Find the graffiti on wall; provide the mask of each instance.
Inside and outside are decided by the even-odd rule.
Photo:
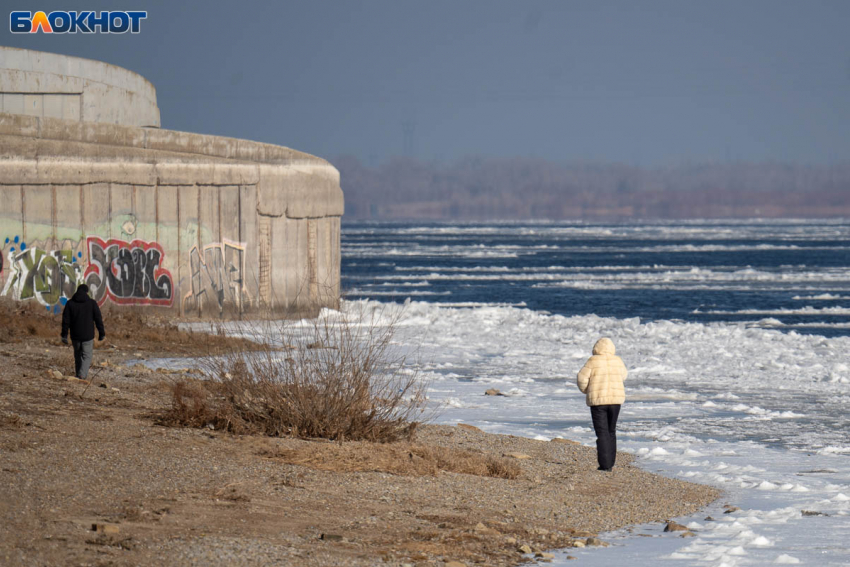
[[[107,299],[121,305],[151,305],[172,306],[174,289],[171,273],[161,266],[164,255],[162,247],[158,243],[135,240],[128,242],[116,239],[104,240],[95,236],[89,236],[87,240],[88,260],[89,264],[84,275],[85,283],[89,285],[91,295],[100,305]]]
[[[35,299],[49,310],[56,312],[72,297],[77,287],[82,281],[82,266],[80,262],[83,254],[66,248],[53,250],[46,249],[37,245],[29,246],[18,236],[5,239],[4,248],[8,247],[7,259],[8,273],[0,295],[18,300]]]
[[[212,244],[199,249],[198,246],[193,246],[190,252],[191,291],[184,297],[184,309],[191,310],[201,308],[205,305],[214,305],[221,313],[227,304],[241,312],[243,304],[245,261],[245,244],[224,240],[223,242]]]
[[[101,306],[108,300],[120,305],[149,305],[172,306],[175,290],[171,273],[163,267],[164,251],[158,243],[139,240],[104,239],[90,235],[85,241],[41,242],[28,244],[18,236],[5,239],[0,261],[0,296],[21,300],[34,299],[55,313],[59,313],[81,283],[89,285],[91,295]],[[182,299],[186,310],[215,310],[222,314],[227,307],[241,312],[248,298],[244,280],[246,255],[244,243],[223,240],[203,247],[193,246],[189,252],[190,274],[190,289]]]

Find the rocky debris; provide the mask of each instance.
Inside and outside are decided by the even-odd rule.
[[[689,531],[684,532],[679,536],[682,538],[695,537],[696,535],[693,531],[687,530]]]
[[[673,521],[667,521],[666,525],[663,531],[666,532],[686,532],[690,530],[685,526],[680,524]]]
[[[703,520],[706,521],[716,521],[713,517],[709,516],[708,516]]]
[[[604,547],[608,547],[609,544],[595,537],[590,537],[585,540],[585,545],[587,546]]]
[[[575,540],[572,544],[573,547],[578,548],[582,548],[586,547],[586,543],[583,541],[579,540]]]
[[[159,367],[155,369],[157,373],[169,375],[180,374],[186,372],[188,373],[190,369],[178,369],[180,368],[175,369]]]
[[[807,510],[801,510],[802,516],[827,516],[829,515],[822,512]]]
[[[506,453],[505,456],[513,458],[519,460],[531,459],[532,457],[524,453],[514,452],[510,452],[512,453]]]
[[[472,431],[482,433],[484,431],[477,427],[467,424],[463,423],[459,423],[458,422],[457,427],[468,431]]]
[[[570,560],[576,560],[577,558],[573,556],[567,555],[565,558],[565,559]]]
[[[724,510],[724,514],[728,514],[733,513],[737,511],[741,511],[739,507],[727,504],[723,506]]]
[[[444,563],[444,567],[467,567],[465,563],[457,561],[448,561]]]
[[[563,443],[573,445],[580,445],[580,443],[579,442],[568,439],[556,437],[557,438],[553,438],[549,441],[552,443]]]
[[[532,553],[532,549],[529,545],[525,544],[520,546],[517,549],[518,552],[524,554],[528,554]]]
[[[493,388],[492,388],[485,391],[485,395],[490,396],[506,396],[500,390]]]
[[[545,552],[536,552],[534,555],[535,558],[544,559],[548,559],[550,560],[555,558],[555,556],[553,553]]]
[[[110,547],[117,547],[127,551],[132,551],[137,546],[132,537],[120,538],[113,535],[103,534],[97,534],[97,536],[93,538],[88,538],[84,541],[88,544]]]
[[[120,531],[120,527],[114,524],[102,523],[92,523],[91,530],[99,533],[108,534],[118,534]]]
[[[319,538],[320,540],[327,541],[333,541],[338,542],[343,540],[343,535],[322,533]]]
[[[474,528],[475,532],[482,535],[492,535],[494,536],[502,534],[499,531],[493,528],[487,526],[480,522]]]

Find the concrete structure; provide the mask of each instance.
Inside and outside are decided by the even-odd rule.
[[[36,301],[57,313],[79,283],[89,283],[94,297],[105,307],[152,306],[186,316],[232,316],[255,310],[310,312],[319,307],[339,305],[340,227],[343,204],[338,171],[325,160],[287,148],[244,140],[138,127],[158,113],[153,86],[128,71],[95,62],[14,49],[16,56],[31,53],[25,74],[31,78],[52,75],[57,84],[72,84],[54,72],[65,58],[67,68],[94,73],[96,79],[125,77],[120,97],[109,88],[101,106],[95,89],[81,91],[82,111],[76,119],[3,113],[0,122],[0,295],[23,301]],[[19,74],[0,70],[0,89],[3,99],[22,88]],[[121,106],[121,97],[136,97],[142,117]],[[102,109],[100,113],[85,113],[88,105]],[[83,85],[95,79],[73,76]],[[49,61],[49,73],[37,63]],[[28,92],[35,92],[38,85],[30,84]]]
[[[153,85],[141,76],[119,67],[102,62],[35,51],[0,46],[0,112],[91,122],[120,124],[147,127],[160,127],[160,114]]]

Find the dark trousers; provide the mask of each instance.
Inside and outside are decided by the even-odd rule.
[[[607,405],[593,406],[590,408],[593,425],[597,436],[597,454],[599,467],[603,469],[612,469],[615,463],[617,446],[616,437],[616,426],[621,405]]]

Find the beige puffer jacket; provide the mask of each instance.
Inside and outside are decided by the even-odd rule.
[[[625,400],[624,382],[627,377],[627,370],[620,357],[616,356],[614,344],[609,338],[600,338],[593,347],[593,355],[588,360],[578,374],[577,383],[581,392],[586,394],[586,402],[588,406],[593,406],[615,404],[623,404]]]

